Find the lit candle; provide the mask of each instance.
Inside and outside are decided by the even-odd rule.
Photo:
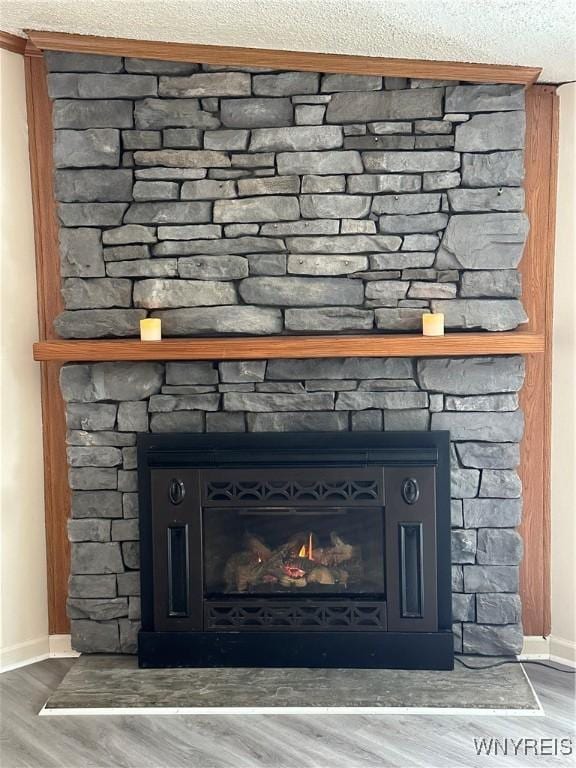
[[[142,341],[157,341],[161,340],[161,320],[158,318],[148,318],[140,320],[140,335]]]
[[[444,335],[444,313],[424,313],[422,316],[422,330],[424,336],[440,336]]]

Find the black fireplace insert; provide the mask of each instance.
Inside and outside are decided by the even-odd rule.
[[[139,636],[139,664],[143,667],[269,666],[448,669],[454,664],[451,618],[449,432],[370,433],[159,434],[138,436],[142,626]]]

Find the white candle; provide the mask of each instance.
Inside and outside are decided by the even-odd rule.
[[[142,341],[157,341],[161,340],[161,320],[158,318],[148,318],[140,320],[140,335]]]
[[[422,316],[422,331],[424,336],[440,336],[444,335],[444,313],[424,313]]]

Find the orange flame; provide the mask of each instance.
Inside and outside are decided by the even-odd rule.
[[[313,560],[313,542],[312,533],[310,533],[308,539],[308,546],[304,545],[299,549],[298,556],[300,558],[305,558]]]

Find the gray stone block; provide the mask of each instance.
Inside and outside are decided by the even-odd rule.
[[[212,239],[220,239],[222,232],[221,226],[212,224],[195,224],[191,225],[171,226],[158,226],[158,237],[162,240],[201,240],[205,238]]]
[[[518,499],[470,499],[464,501],[464,523],[467,528],[501,527],[503,528],[514,527],[520,524],[522,506],[522,502]]]
[[[117,621],[96,622],[89,620],[71,620],[71,640],[72,648],[81,653],[118,653],[120,650],[119,629]]]
[[[400,237],[379,235],[351,235],[316,237],[289,237],[287,241],[288,250],[293,253],[316,254],[320,253],[331,254],[366,253],[371,253],[381,251],[388,251],[393,252],[398,250],[402,241]]]
[[[128,201],[132,200],[132,171],[120,169],[112,170],[92,169],[88,170],[56,170],[55,175],[55,198],[61,202],[107,202]]]
[[[131,128],[133,124],[133,102],[116,100],[75,100],[60,99],[53,102],[52,109],[53,125],[56,130],[65,129],[83,130],[101,128]]]
[[[417,120],[414,124],[414,129],[416,134],[429,134],[433,135],[442,134],[450,134],[452,130],[452,125],[448,122],[441,120]]]
[[[225,168],[230,166],[231,162],[227,153],[214,150],[163,149],[155,151],[138,151],[134,153],[134,160],[137,165],[150,166],[163,166],[179,168],[190,168],[194,169],[203,168],[221,167]]]
[[[524,213],[486,213],[484,214],[464,214],[452,216],[445,231],[438,256],[439,261],[448,259],[447,266],[461,266],[467,269],[511,269],[516,267],[522,257],[524,246],[528,231],[528,220]]]
[[[126,72],[140,74],[165,75],[188,75],[199,70],[199,64],[186,62],[168,61],[153,59],[125,58],[125,65]]]
[[[133,196],[136,201],[164,200],[179,199],[179,186],[176,182],[166,181],[136,181],[133,187]]]
[[[318,93],[319,87],[319,74],[308,72],[283,72],[279,74],[266,74],[256,75],[253,77],[252,84],[254,94],[258,96],[271,96],[276,97]]]
[[[419,384],[422,389],[462,395],[481,395],[494,392],[516,392],[520,390],[524,381],[525,370],[524,359],[520,356],[497,356],[499,357],[421,359],[417,361],[417,373]]]
[[[266,195],[259,197],[247,198],[236,200],[217,200],[214,205],[213,218],[214,222],[222,223],[235,222],[249,222],[286,221],[298,219],[300,214],[298,198],[282,196]]]
[[[209,281],[149,279],[138,281],[134,286],[133,305],[150,309],[222,305],[237,303],[235,287],[229,283]]]
[[[139,523],[138,519],[123,519],[121,520],[116,520],[112,521],[112,539],[115,541],[139,541]]]
[[[321,93],[332,93],[340,91],[367,91],[380,90],[382,87],[382,77],[373,75],[332,74],[324,74],[322,78],[321,89]]]
[[[251,361],[237,361],[220,362],[218,365],[219,374],[221,382],[232,383],[259,382],[264,381],[266,370],[266,361],[249,360]]]
[[[257,235],[260,230],[259,224],[253,223],[248,224],[230,224],[223,227],[224,237],[239,237],[245,235]]]
[[[250,75],[242,72],[219,72],[217,73],[206,73],[194,74],[184,77],[161,76],[159,80],[158,95],[162,97],[191,98],[233,96],[249,96],[251,92],[251,80]]]
[[[130,621],[129,624],[132,625],[136,621],[140,622],[141,616],[141,602],[140,597],[133,596],[129,598],[129,604],[128,617]],[[135,638],[135,643],[137,648],[137,634],[134,630]],[[121,640],[125,636],[121,634]],[[132,626],[130,626],[130,631],[132,631]]]
[[[249,271],[247,259],[241,256],[231,255],[225,255],[221,256],[193,256],[182,258],[178,260],[178,271],[181,278],[192,278],[198,280],[237,280],[248,276]]]
[[[441,412],[444,408],[444,396],[440,394],[430,394],[429,397],[430,405],[429,403],[429,408],[431,412]]]
[[[59,244],[61,271],[61,277],[99,277],[104,276],[105,270],[102,252],[100,230],[88,228],[69,229],[61,228],[59,234]]]
[[[313,255],[296,254],[288,256],[287,269],[290,274],[313,275],[346,275],[368,269],[368,257],[363,255],[332,255],[328,256],[323,254]]]
[[[102,362],[90,366],[90,382],[91,390],[90,395],[95,401],[102,400],[142,400],[160,391],[163,379],[164,366],[160,363],[146,362]],[[75,391],[70,376],[76,366],[66,366],[62,369],[61,384],[65,397],[88,397],[87,389],[81,390],[79,386]]]
[[[168,127],[199,128],[206,130],[216,129],[220,127],[220,120],[210,113],[201,110],[197,99],[165,99],[148,98],[141,101],[136,101],[134,107],[134,116],[137,129],[161,129]]]
[[[351,425],[352,431],[383,431],[383,414],[381,410],[370,409],[351,413]]]
[[[451,472],[451,494],[453,498],[474,498],[478,493],[480,478],[480,471],[473,469],[464,469],[453,466]]]
[[[479,593],[488,592],[498,592],[517,593],[519,581],[519,569],[517,565],[465,565],[463,570],[464,574],[464,586],[466,592],[475,592]]]
[[[70,575],[68,582],[68,596],[71,598],[115,598],[117,594],[116,582],[117,576],[113,574],[103,575]],[[118,578],[122,575],[118,573]]]
[[[69,618],[73,620],[80,619],[90,619],[96,621],[110,620],[128,615],[128,602],[126,598],[121,597],[98,599],[75,598],[68,596],[67,603],[67,613]]]
[[[71,514],[73,518],[111,518],[122,517],[122,498],[119,492],[111,490],[103,490],[101,491],[77,491],[72,493],[71,502]]]
[[[264,412],[301,411],[321,411],[332,410],[334,406],[334,393],[304,393],[300,394],[278,393],[247,393],[229,392],[224,394],[223,401],[223,410],[230,411]]]
[[[140,572],[136,571],[130,571],[117,575],[118,593],[121,596],[140,596]]]
[[[440,171],[438,172],[429,172],[423,174],[423,189],[426,191],[448,189],[454,187],[458,187],[461,181],[461,174],[457,171]]]
[[[461,499],[451,499],[451,526],[454,528],[462,528],[464,524],[463,515],[463,503]]]
[[[495,269],[487,271],[467,271],[463,272],[461,281],[460,294],[463,297],[485,297],[508,298],[519,298],[521,295],[521,278],[519,273],[516,269],[506,270]]]
[[[517,411],[505,413],[467,413],[445,412],[432,414],[431,430],[450,430],[452,440],[480,440],[490,442],[519,442],[523,434],[524,420],[522,412]]]
[[[362,152],[362,158],[365,170],[369,172],[404,173],[417,173],[433,171],[454,171],[460,167],[460,154],[450,151],[402,151],[396,152],[382,151]]]
[[[440,241],[438,235],[426,234],[408,234],[403,237],[402,247],[404,251],[430,251],[435,250],[438,246]]]
[[[298,412],[247,413],[248,432],[291,432],[346,431],[348,427],[348,414],[343,412],[339,413],[332,411],[319,411],[311,412],[302,411]]]
[[[347,386],[343,388],[347,390],[356,389],[363,392],[393,392],[408,391],[413,392],[419,390],[413,379],[367,379],[369,380],[360,381],[357,386]],[[332,381],[332,389],[336,386]]]
[[[218,373],[212,362],[168,362],[166,365],[166,383],[172,385],[205,384],[212,384],[218,382]]]
[[[135,621],[124,619],[119,619],[120,643],[120,648],[122,653],[129,654],[136,654],[138,646],[138,632],[140,629],[140,621]]]
[[[345,174],[357,174],[362,173],[363,167],[360,153],[354,150],[334,150],[322,152],[280,152],[277,156],[277,166],[279,175],[290,175],[295,174],[300,175],[311,174],[322,175]]]
[[[118,307],[127,307],[131,306],[132,283],[128,280],[105,278],[88,279],[78,278],[68,278],[63,281],[62,288],[62,294],[66,309],[76,309]]]
[[[198,149],[202,147],[203,133],[199,128],[165,128],[162,133],[162,143],[165,148],[179,148]],[[161,147],[149,147],[153,150]],[[146,147],[141,148],[146,150]]]
[[[256,178],[240,179],[238,182],[238,194],[242,197],[246,196],[271,195],[291,195],[298,194],[300,190],[300,180],[298,176],[275,176],[268,178]]]
[[[287,381],[314,379],[334,380],[369,379],[409,379],[413,378],[412,361],[408,358],[330,358],[326,359],[272,359],[267,362],[266,380],[274,380]]]
[[[122,57],[114,56],[90,54],[72,53],[57,51],[45,51],[44,58],[48,72],[72,72],[76,73],[83,72],[114,73],[121,72],[123,68],[123,62]]]
[[[423,282],[413,281],[410,286],[408,294],[408,298],[419,299],[426,299],[443,298],[447,299],[455,297],[457,292],[456,285],[448,282],[444,283]]]
[[[247,150],[250,133],[248,130],[240,130],[223,130],[206,132],[204,136],[204,148],[223,151],[230,150]]]
[[[181,196],[183,200],[191,199],[198,200],[217,200],[223,198],[232,198],[236,196],[236,183],[232,180],[220,180],[204,179],[202,180],[192,181],[186,182],[182,185]]]
[[[446,91],[446,101],[445,112],[450,113],[475,112],[490,112],[520,110],[524,110],[524,89],[523,85],[501,84],[496,85],[490,84],[480,84],[476,85],[458,85],[448,87]]]
[[[388,136],[363,135],[359,136],[349,136],[344,139],[344,149],[374,150],[413,150],[415,145],[415,138],[412,136],[394,135]]]
[[[106,542],[110,541],[111,521],[107,519],[68,519],[67,524],[68,538],[70,542],[84,542],[88,541],[97,542]]]
[[[287,330],[298,331],[335,331],[358,330],[369,330],[373,328],[374,316],[372,310],[362,310],[349,307],[325,307],[316,309],[286,309],[285,314],[285,326]]]
[[[463,653],[468,654],[493,655],[495,656],[514,655],[521,653],[523,643],[523,636],[522,625],[518,623],[500,626],[475,624],[465,624],[463,635]]]
[[[178,273],[177,259],[157,259],[153,260],[147,259],[145,260],[137,260],[113,262],[108,263],[106,269],[108,277],[125,277],[129,278],[140,277],[157,278],[176,277]]]
[[[309,238],[312,243],[315,239],[310,236],[323,235],[334,235],[338,234],[340,225],[338,221],[330,219],[308,219],[289,222],[278,222],[263,224],[260,231],[261,234],[266,235],[272,234],[279,237],[290,236],[305,236]]]
[[[479,496],[484,497],[509,498],[520,498],[522,493],[522,483],[517,473],[513,470],[491,469],[485,469],[482,474],[482,481]]]
[[[127,569],[132,570],[138,570],[140,566],[139,543],[135,541],[121,542],[122,558]]]
[[[122,494],[122,503],[123,517],[129,519],[138,517],[139,513],[139,507],[138,494],[133,492]]]
[[[361,174],[349,176],[347,180],[347,191],[349,194],[362,193],[373,193],[388,192],[392,193],[405,192],[416,192],[420,189],[422,182],[420,175],[410,174]],[[401,204],[402,198],[398,198],[398,204]]]
[[[159,131],[130,130],[128,131],[122,131],[122,144],[124,150],[137,150],[142,149],[147,150],[160,148],[162,144],[162,137]]]
[[[68,474],[70,488],[74,490],[113,490],[117,489],[118,483],[118,470],[114,468],[102,468],[84,467],[82,468],[70,468]]]
[[[245,432],[246,428],[245,417],[243,413],[229,412],[231,413],[206,413],[206,432]]]
[[[162,412],[167,412],[187,410],[196,410],[217,411],[220,401],[220,396],[216,393],[205,393],[207,394],[184,395],[180,396],[172,395],[155,395],[150,398],[149,403],[149,413]]]
[[[72,467],[114,467],[122,464],[122,454],[119,448],[102,446],[103,447],[88,447],[68,446],[67,451],[68,464]]]
[[[73,227],[96,226],[114,226],[120,224],[128,205],[127,203],[107,203],[60,203],[58,206],[58,216],[61,223],[65,226]]]
[[[456,444],[456,448],[460,462],[465,466],[486,469],[510,469],[518,466],[520,462],[520,451],[518,443],[495,443],[471,442],[469,443],[460,443]]]
[[[223,124],[230,128],[257,128],[287,126],[292,124],[293,116],[293,108],[289,98],[247,98],[229,100],[224,98],[221,102],[220,115]]]
[[[358,219],[342,219],[341,221],[340,230],[342,234],[376,234],[376,222],[365,219],[360,220]]]
[[[380,302],[385,302],[391,300],[395,300],[405,298],[409,285],[406,281],[396,280],[377,280],[368,282],[366,286],[366,298]]]
[[[51,98],[108,99],[136,99],[157,94],[157,79],[153,76],[125,74],[63,74],[57,73],[48,75],[48,91]]]
[[[445,399],[445,410],[450,411],[513,411],[518,409],[519,405],[518,395],[514,393],[512,394],[482,395],[463,396],[447,395]]]
[[[521,186],[524,179],[524,153],[520,150],[512,150],[478,154],[466,153],[462,154],[462,183],[467,187]]]
[[[263,335],[279,333],[283,327],[281,311],[279,309],[249,306],[224,306],[220,307],[204,307],[162,311],[153,314],[162,319],[165,335],[184,336],[201,333],[246,334]]]
[[[120,134],[118,130],[109,128],[91,128],[87,130],[59,130],[55,131],[54,150],[54,164],[56,168],[98,166],[118,166],[120,155]]]
[[[261,128],[252,129],[249,152],[299,152],[337,149],[343,145],[343,134],[341,126],[297,126],[293,127]]]
[[[134,175],[137,180],[168,180],[179,181],[203,179],[207,176],[208,172],[207,168],[183,168],[163,167],[144,168],[135,168]],[[216,173],[216,171],[228,172],[228,169],[211,169],[209,173]]]
[[[203,414],[196,411],[191,411],[183,412],[179,411],[170,413],[161,413],[151,414],[150,431],[154,433],[179,432],[202,432],[204,427],[203,420]]]
[[[69,429],[80,429],[88,431],[96,431],[113,429],[115,425],[117,406],[112,404],[94,403],[68,403],[66,407],[66,424]]]
[[[501,188],[457,189],[452,189],[447,192],[451,208],[457,213],[466,212],[493,212],[523,211],[525,203],[525,197],[523,188],[506,187]]]
[[[409,391],[354,391],[352,392],[342,392],[338,394],[335,410],[358,410],[373,409],[400,410],[428,408],[428,393]]]
[[[408,409],[406,410],[385,410],[384,415],[385,430],[389,431],[426,431],[429,427],[429,413],[427,409]]]
[[[478,531],[477,563],[487,565],[515,565],[519,564],[522,558],[523,550],[522,540],[520,536],[516,531],[503,528],[483,528]]]
[[[135,434],[122,434],[115,431],[110,431],[90,432],[78,430],[68,430],[66,437],[67,445],[92,446],[106,445],[120,447],[136,445],[136,438]]]
[[[463,566],[459,565],[452,565],[451,574],[452,593],[461,593],[464,591]]]
[[[324,194],[320,195],[304,195],[300,197],[301,212],[303,217],[308,218],[332,218],[336,219],[347,218],[362,218],[368,215],[370,208],[371,198],[368,196],[357,196],[342,194]]]
[[[468,529],[453,529],[451,533],[451,543],[452,561],[454,564],[475,563],[477,543],[477,534],[476,530]]]
[[[439,212],[440,206],[440,194],[428,193],[422,193],[420,194],[386,195],[379,195],[374,198],[371,211],[375,214],[418,214]]]
[[[449,219],[446,213],[429,213],[427,214],[405,215],[384,215],[379,217],[379,232],[384,234],[407,233],[420,233],[435,232],[444,228],[447,224]]]
[[[424,268],[429,267],[433,264],[436,254],[432,251],[411,251],[409,252],[398,252],[390,254],[382,253],[376,253],[370,256],[370,267],[374,270],[394,270],[412,268]]]
[[[409,120],[417,118],[428,118],[441,117],[443,90],[439,89],[427,89],[425,93],[406,90],[402,90],[383,92],[353,92],[335,93],[328,106],[326,117],[327,123],[341,123],[394,120]]]
[[[136,224],[130,224],[110,229],[104,230],[102,234],[102,240],[105,246],[121,246],[135,244],[142,244],[155,243],[157,240],[154,227],[145,226]],[[140,255],[136,258],[143,258]]]
[[[521,620],[521,603],[520,596],[515,594],[499,593],[481,593],[476,596],[476,611],[477,621],[481,624],[518,624]]]
[[[471,622],[475,621],[475,617],[476,613],[475,608],[475,596],[471,594],[454,594],[452,597],[452,616],[455,621],[460,621]]]
[[[416,136],[414,145],[416,150],[437,149],[450,149],[454,148],[455,140],[453,135],[439,135],[437,136]]]
[[[307,105],[303,104],[295,107],[295,121],[296,125],[321,125],[323,122],[326,109],[325,105]]]
[[[240,295],[245,302],[250,303],[278,306],[316,306],[325,304],[332,305],[357,305],[363,302],[364,295],[362,286],[359,282],[341,278],[274,277],[249,277],[241,282],[239,287]]]
[[[136,447],[127,447],[122,449],[122,461],[123,469],[128,470],[132,470],[137,468],[137,451]]]
[[[71,574],[98,574],[121,573],[124,569],[119,544],[115,542],[99,543],[86,542],[78,543],[72,542],[71,549]]]
[[[433,312],[445,313],[445,328],[461,328],[468,329],[479,328],[490,331],[501,331],[512,330],[527,322],[528,318],[520,301],[515,299],[453,299],[448,301],[442,300],[433,300],[431,304]]]
[[[69,311],[61,313],[54,322],[54,329],[61,338],[87,338],[137,336],[139,332],[139,321],[147,316],[144,310],[84,310],[82,311]]]

